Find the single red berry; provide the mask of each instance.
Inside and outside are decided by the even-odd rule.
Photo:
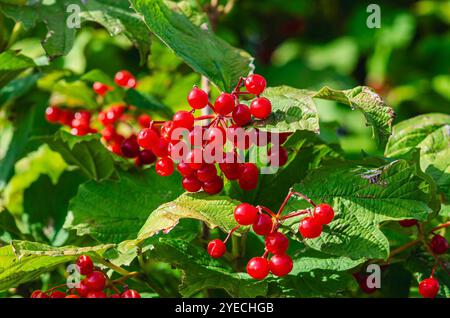
[[[204,91],[198,88],[199,87],[194,87],[189,94],[187,98],[189,104],[192,108],[197,109],[201,109],[207,106],[209,101],[208,100],[208,94]]]
[[[139,133],[137,139],[138,144],[143,148],[147,149],[151,149],[158,143],[160,138],[159,137],[157,133],[151,128],[143,128]]]
[[[258,95],[262,93],[266,87],[266,81],[264,77],[260,75],[256,74],[252,74],[247,77],[244,84],[248,92],[255,95]]]
[[[222,93],[216,100],[214,104],[214,108],[216,112],[217,113],[221,115],[227,115],[233,111],[235,107],[235,101],[232,95],[227,93]]]
[[[148,128],[150,126],[152,119],[150,115],[146,114],[141,114],[138,118],[138,122],[141,128]]]
[[[205,130],[204,135],[204,140],[209,143],[219,143],[220,147],[224,145],[226,141],[226,132],[224,128],[219,126],[215,127],[212,127]]]
[[[184,162],[180,162],[177,167],[177,169],[183,177],[186,177],[191,176],[194,174],[195,170],[194,170],[191,168],[190,168],[189,164],[188,164]]]
[[[288,159],[288,152],[284,147],[280,146],[275,149],[274,148],[270,148],[268,152],[269,161],[272,166],[281,167],[285,165],[287,163]]]
[[[106,277],[105,276],[102,272],[98,271],[94,271],[89,274],[85,277],[86,282],[85,282],[90,292],[101,291],[104,289],[106,281]]]
[[[190,130],[193,128],[194,124],[194,118],[193,114],[187,111],[178,111],[173,117],[173,121],[174,127],[180,128],[184,128]]]
[[[252,101],[250,108],[251,114],[255,117],[259,119],[265,119],[271,114],[272,110],[272,106],[270,100],[264,97],[260,97]]]
[[[141,151],[140,151],[138,156],[136,159],[136,164],[139,166],[145,165],[149,165],[155,162],[157,158],[154,153],[150,150],[145,149]]]
[[[293,262],[290,256],[289,256],[285,254],[274,254],[276,255],[272,256],[269,262],[269,267],[271,272],[275,275],[279,277],[284,276],[290,273],[293,267]]]
[[[137,141],[136,135],[132,135],[124,140],[121,145],[121,151],[122,155],[128,158],[134,158],[138,156],[139,154],[139,145]]]
[[[67,126],[70,126],[72,121],[74,118],[74,112],[73,112],[69,110],[61,110],[60,118],[59,120],[60,124]]]
[[[220,163],[219,166],[222,172],[223,172],[227,179],[232,180],[236,180],[239,178],[242,169],[241,164],[237,163]]]
[[[435,297],[439,291],[440,285],[437,279],[431,277],[421,281],[419,284],[419,293],[425,298],[435,298]]]
[[[248,124],[250,122],[251,118],[251,113],[249,107],[243,104],[238,104],[235,108],[232,113],[232,117],[236,125],[240,126],[244,126]]]
[[[46,109],[45,114],[46,118],[48,122],[55,123],[59,121],[61,117],[62,113],[61,109],[55,106],[51,106]]]
[[[100,291],[95,291],[93,292],[89,292],[86,297],[87,298],[107,298],[106,294],[104,292]]]
[[[117,133],[114,127],[115,126],[109,125],[107,126],[106,126],[102,129],[101,134],[104,140],[107,142],[111,141],[116,137]]]
[[[442,236],[438,234],[434,235],[431,241],[430,246],[432,250],[435,254],[443,254],[447,252],[449,245],[447,240]]]
[[[258,213],[256,220],[253,224],[252,228],[256,234],[264,236],[269,234],[271,232],[273,224],[272,219],[271,217],[266,214],[262,213],[260,213],[259,215]]]
[[[279,232],[274,232],[269,234],[268,234],[265,239],[265,245],[268,251],[273,254],[284,254],[287,250],[289,245],[289,241],[287,237],[283,234]]]
[[[129,72],[124,70],[117,72],[114,79],[117,85],[124,87],[131,88],[135,88],[136,86],[136,80],[134,76]]]
[[[219,258],[223,256],[225,254],[226,250],[226,246],[224,242],[222,240],[218,239],[213,239],[215,240],[210,241],[207,247],[208,254],[212,257],[215,258]]]
[[[65,298],[80,298],[80,296],[74,294],[70,294],[70,295],[65,296]]]
[[[224,185],[223,180],[222,178],[216,175],[213,179],[205,182],[203,182],[202,187],[205,192],[211,195],[220,193],[222,190]]]
[[[262,257],[254,257],[248,262],[247,267],[247,272],[251,277],[255,279],[260,280],[264,279],[269,273],[269,265],[268,260]]]
[[[66,296],[67,295],[63,292],[59,291],[55,291],[50,294],[50,298],[65,298]]]
[[[77,136],[83,136],[87,135],[90,131],[89,128],[83,127],[75,127],[77,128],[72,128],[70,131],[72,135]]]
[[[172,159],[168,157],[166,157],[159,159],[156,163],[155,168],[157,173],[162,176],[169,176],[173,173],[174,169],[174,164]]]
[[[299,230],[300,234],[305,238],[317,238],[322,232],[322,224],[319,222],[313,217],[306,217],[300,221]]]
[[[77,292],[80,297],[86,297],[87,295],[90,291],[90,289],[87,283],[87,279],[86,278],[82,280],[81,280],[79,284],[79,287],[76,288]]]
[[[141,298],[140,294],[135,290],[128,290],[124,291],[121,295],[121,298]]]
[[[197,171],[197,179],[202,182],[205,182],[213,180],[217,175],[217,170],[214,164],[204,164],[202,168],[198,170]]]
[[[238,181],[239,184],[242,189],[247,191],[255,189],[257,187],[259,176],[259,171],[256,165],[252,163],[243,163],[242,166],[240,174]]]
[[[169,155],[169,143],[166,139],[162,138],[159,138],[155,145],[151,148],[152,152],[158,157],[165,157]]]
[[[375,286],[371,287],[369,287],[368,282],[369,275],[360,273],[356,272],[358,273],[353,273],[354,278],[356,279],[360,288],[362,292],[366,294],[370,294],[374,293],[377,289]]]
[[[234,214],[235,219],[239,225],[248,225],[253,224],[257,220],[258,212],[259,212],[257,208],[247,203],[242,203],[235,207]]]
[[[314,209],[314,219],[323,225],[329,224],[333,219],[334,217],[334,211],[332,207],[330,205],[326,204],[318,204]]]
[[[121,143],[113,142],[109,145],[108,144],[108,149],[112,152],[119,156],[122,156],[121,149],[120,144],[121,146]]]
[[[201,182],[194,176],[186,176],[188,177],[184,177],[182,181],[182,185],[185,190],[189,192],[198,192],[202,187],[202,182]]]
[[[411,227],[417,224],[418,222],[417,220],[413,219],[407,219],[399,221],[399,224],[403,227]]]
[[[93,271],[94,267],[93,263],[90,257],[86,255],[83,255],[79,256],[76,262],[76,264],[78,268],[79,273],[83,275],[87,275],[91,273]]]
[[[190,168],[194,170],[198,170],[202,168],[203,164],[204,164],[203,151],[201,148],[194,148],[187,154],[185,162],[189,164]]]
[[[40,290],[37,290],[33,291],[33,292],[30,297],[33,298],[49,298],[47,294],[46,294]]]
[[[104,96],[111,88],[107,85],[100,82],[94,82],[93,85],[93,89],[95,93],[101,96]]]

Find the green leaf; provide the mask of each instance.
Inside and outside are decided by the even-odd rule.
[[[421,115],[401,122],[393,127],[393,133],[388,142],[385,152],[386,157],[400,157],[408,153],[415,148],[420,148],[420,153],[421,169],[432,177],[443,192],[450,198],[450,115],[434,113]]]
[[[164,204],[153,211],[139,232],[138,236],[138,240],[142,240],[152,236],[162,231],[167,232],[177,225],[180,219],[187,218],[197,219],[204,222],[211,228],[218,227],[226,233],[236,226],[236,222],[234,218],[234,209],[240,202],[229,198],[225,196],[211,195],[202,192],[200,193],[185,193],[173,201]]]
[[[91,181],[81,185],[76,196],[70,201],[69,210],[69,216],[65,228],[76,230],[78,235],[90,235],[99,241],[105,243],[119,243],[125,240],[135,239],[139,230],[145,223],[150,213],[166,202],[173,200],[181,194],[180,177],[176,174],[162,178],[153,169],[145,171],[119,172],[120,181],[106,180],[99,182]]]
[[[112,177],[116,172],[113,159],[111,154],[104,146],[101,142],[98,135],[93,134],[79,137],[80,136],[74,136],[67,132],[62,130],[60,130],[52,136],[42,137],[40,138],[47,143],[52,150],[59,152],[67,164],[77,166],[87,177],[98,181]]]
[[[397,160],[379,167],[371,164],[357,164],[353,162],[339,162],[311,171],[302,182],[294,186],[295,190],[306,195],[317,203],[326,202],[332,205],[335,212],[335,218],[329,226],[325,226],[322,235],[318,238],[305,241],[307,245],[328,254],[344,256],[356,259],[361,258],[387,258],[389,251],[389,242],[379,228],[380,222],[410,218],[424,221],[432,210],[428,205],[433,199],[433,186],[425,176],[419,170],[416,163],[404,160]],[[303,201],[293,201],[288,210],[294,210],[305,206]],[[298,224],[291,228],[297,233]]]
[[[191,297],[197,293],[207,288],[220,288],[225,290],[233,297],[242,297],[251,298],[259,296],[266,296],[267,292],[267,281],[259,281],[252,279],[248,274],[232,272],[233,270],[225,267],[217,260],[211,258],[204,249],[197,247],[182,240],[172,240],[160,238],[159,242],[155,243],[153,249],[147,252],[150,259],[168,263],[177,268],[183,270],[182,282],[179,288],[180,292],[183,297]]]
[[[0,87],[2,87],[14,78],[19,74],[26,69],[36,66],[32,59],[29,58],[12,51],[6,51],[0,54]]]
[[[25,241],[13,241],[10,246],[0,247],[0,292],[12,287],[16,287],[20,284],[37,279],[43,273],[53,270],[57,266],[69,262],[73,262],[80,254],[87,254],[95,257],[97,254],[101,254],[105,251],[115,246],[113,245],[102,245],[91,247],[71,247],[69,246],[57,248],[38,243]]]
[[[83,75],[80,79],[84,81],[93,82],[100,82],[109,86],[110,86],[114,87],[115,85],[114,81],[111,78],[111,77],[102,71],[98,69],[95,69],[90,71]]]
[[[189,65],[196,71],[206,76],[223,91],[230,91],[236,85],[240,77],[245,76],[253,69],[253,58],[247,53],[233,47],[213,34],[210,30],[204,30],[194,24],[184,15],[178,10],[172,10],[161,0],[131,0],[132,5],[137,12],[142,15],[149,29]]]
[[[32,75],[15,79],[0,89],[0,107],[6,103],[24,95],[26,93],[32,88],[39,78],[41,74],[34,74]]]
[[[98,107],[95,99],[95,95],[92,88],[88,87],[85,82],[81,81],[75,81],[69,82],[64,79],[61,79],[55,83],[52,87],[52,91],[62,95],[69,101],[66,103],[78,106],[82,105],[86,109],[97,109]]]
[[[172,118],[173,113],[172,110],[152,96],[138,91],[134,89],[129,89],[126,93],[125,97],[125,101],[127,104],[132,105],[141,109],[160,113],[168,118]]]

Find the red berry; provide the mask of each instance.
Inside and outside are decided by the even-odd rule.
[[[202,187],[202,182],[201,182],[194,176],[186,176],[188,177],[184,177],[182,181],[182,185],[185,190],[189,192],[198,192]]]
[[[137,291],[133,290],[127,290],[122,293],[121,298],[141,298],[140,294]]]
[[[269,273],[269,265],[268,260],[262,257],[254,257],[248,262],[247,267],[247,272],[251,277],[255,279],[260,280],[264,279]]]
[[[104,140],[108,142],[113,140],[116,137],[117,133],[114,127],[115,126],[110,125],[105,127],[104,127],[101,132],[101,134]]]
[[[169,142],[163,138],[159,138],[159,139],[156,143],[151,149],[154,154],[158,157],[165,157],[169,155]]]
[[[185,128],[189,130],[193,129],[194,123],[194,118],[193,114],[187,111],[178,111],[173,117],[173,121],[174,127],[181,128]]]
[[[212,180],[207,181],[203,183],[202,187],[205,192],[212,195],[220,193],[222,190],[224,185],[223,180],[223,179],[216,175]]]
[[[72,121],[74,118],[74,112],[67,110],[61,110],[60,118],[59,120],[60,124],[67,126],[70,126]]]
[[[241,170],[240,165],[241,164],[235,163],[220,163],[219,166],[222,172],[223,172],[227,179],[232,180],[236,180],[239,178]]]
[[[190,168],[189,164],[188,164],[184,162],[180,162],[177,167],[177,169],[183,177],[187,177],[193,175],[195,171],[191,168]]]
[[[160,139],[158,135],[153,129],[149,128],[143,128],[139,133],[137,139],[139,145],[143,148],[147,149],[151,149],[158,143],[159,139]]]
[[[269,160],[272,166],[281,167],[285,165],[287,163],[288,159],[288,152],[284,147],[280,146],[278,148],[274,150],[273,148],[269,149],[268,154]]]
[[[420,281],[419,286],[419,293],[425,298],[435,298],[435,297],[439,291],[440,286],[438,280],[432,277]]]
[[[93,263],[90,257],[86,255],[82,255],[78,257],[76,264],[78,268],[79,273],[83,275],[87,275],[91,273],[93,271],[94,267]]]
[[[442,236],[438,234],[434,235],[431,241],[430,246],[432,250],[435,254],[445,254],[448,249],[449,245],[447,240]]]
[[[87,298],[107,298],[106,294],[104,292],[100,291],[95,291],[93,292],[89,292],[86,297]]]
[[[288,248],[289,244],[289,240],[286,236],[279,232],[274,232],[267,235],[265,241],[265,245],[268,251],[273,254],[284,254]]]
[[[80,297],[86,297],[87,295],[90,291],[90,289],[87,283],[87,279],[86,278],[80,281],[82,282],[79,283],[79,287],[76,288],[77,292]]]
[[[208,98],[208,94],[204,91],[196,87],[194,87],[189,94],[187,98],[189,104],[192,108],[197,109],[201,109],[207,106],[209,101]]]
[[[85,279],[86,280],[86,284],[90,292],[101,291],[104,289],[106,281],[106,277],[105,276],[102,272],[98,271],[93,271],[93,272],[87,275]]]
[[[104,96],[111,88],[107,85],[100,82],[94,82],[93,85],[93,89],[95,93],[101,96]]]
[[[30,297],[33,298],[49,298],[47,294],[46,294],[40,290],[36,290],[35,292],[34,290]]]
[[[246,105],[240,104],[235,107],[232,113],[232,117],[236,125],[240,126],[244,126],[248,124],[250,122],[251,118],[251,114],[250,109]]]
[[[326,204],[318,204],[314,209],[314,218],[315,220],[323,225],[329,224],[332,221],[334,217],[334,211],[332,207],[330,205]]]
[[[403,227],[411,227],[417,224],[418,222],[417,220],[413,219],[407,219],[399,221],[399,224]]]
[[[353,275],[357,281],[362,292],[367,293],[365,294],[370,294],[374,293],[377,289],[374,285],[374,287],[369,287],[368,284],[368,276],[369,275],[360,273],[356,272],[358,273],[353,273]]]
[[[166,157],[159,159],[156,163],[155,168],[157,173],[162,176],[169,176],[173,173],[174,169],[174,164],[172,160],[168,157]]]
[[[251,103],[250,108],[251,114],[255,117],[259,119],[265,119],[271,114],[272,110],[271,101],[264,97],[261,97],[256,99]]]
[[[197,171],[197,179],[202,182],[205,182],[213,180],[217,175],[217,170],[214,164],[204,164],[202,168],[198,170]]]
[[[117,85],[124,87],[131,88],[135,88],[136,86],[136,80],[134,76],[129,72],[124,70],[117,72],[114,79]]]
[[[155,162],[157,158],[154,153],[150,150],[145,149],[141,151],[140,150],[138,157],[136,158],[137,160],[137,162],[136,162],[138,166],[147,165],[149,165]]]
[[[50,294],[50,298],[65,298],[66,296],[67,295],[63,292],[59,291],[55,291]]]
[[[258,95],[262,93],[266,87],[266,81],[264,77],[260,75],[256,74],[252,74],[247,77],[244,84],[248,92],[255,95]]]
[[[199,148],[194,148],[187,154],[185,162],[189,164],[190,168],[194,170],[198,170],[203,167],[204,161],[203,154],[203,150]]]
[[[322,224],[312,217],[306,217],[300,221],[299,230],[300,234],[305,238],[315,238],[319,236],[322,232]]]
[[[257,220],[258,212],[259,212],[257,208],[247,203],[242,203],[235,207],[234,214],[235,219],[239,225],[248,225],[253,224]]]
[[[135,134],[124,140],[121,145],[121,151],[122,155],[128,158],[134,158],[138,156],[139,154],[139,145],[137,141]]]
[[[253,229],[256,234],[264,236],[269,234],[271,232],[273,224],[272,219],[271,217],[266,214],[262,213],[258,214],[256,220],[253,224]]]
[[[212,127],[205,130],[204,135],[204,140],[208,142],[209,143],[219,143],[220,145],[224,145],[226,140],[226,132],[224,128],[217,126],[219,127]]]
[[[64,297],[66,298],[81,298],[77,295],[71,294],[66,296]]]
[[[62,113],[61,109],[55,106],[51,106],[46,109],[45,114],[47,121],[52,122],[50,123],[55,123],[59,121],[61,117]]]
[[[225,254],[226,250],[226,246],[224,242],[219,239],[215,239],[211,241],[210,241],[207,247],[208,254],[212,257],[215,258],[219,258],[221,257]]]
[[[277,254],[273,256],[272,256],[269,262],[269,266],[270,270],[274,275],[279,276],[279,277],[284,276],[290,273],[293,267],[293,262],[290,256],[289,256],[285,254]]]
[[[152,119],[150,115],[146,114],[141,114],[138,118],[138,122],[141,128],[148,128],[150,126]]]
[[[89,133],[90,132],[89,128],[83,127],[75,127],[77,128],[72,128],[70,132],[71,132],[72,135],[77,136],[83,136]]]
[[[259,171],[256,165],[252,163],[244,163],[242,166],[241,170],[241,174],[238,181],[239,184],[242,189],[247,191],[255,189],[257,187],[259,175]]]
[[[217,113],[221,115],[227,115],[233,111],[235,107],[235,101],[232,95],[227,93],[222,93],[216,100],[214,104],[214,108],[216,112]]]
[[[202,127],[198,126],[196,126],[189,132],[188,136],[188,140],[190,145],[194,146],[198,146],[198,147],[203,145],[203,135],[206,129]]]

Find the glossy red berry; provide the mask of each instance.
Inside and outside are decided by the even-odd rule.
[[[67,126],[70,126],[72,121],[74,118],[74,112],[73,112],[69,110],[61,110],[61,112],[59,120],[60,124]]]
[[[89,128],[83,127],[75,127],[77,128],[72,128],[70,132],[71,132],[72,135],[77,136],[83,136],[87,135],[90,131]]]
[[[140,294],[135,290],[130,290],[132,289],[124,291],[121,295],[121,298],[141,298]]]
[[[446,253],[449,247],[448,240],[447,242],[446,238],[438,234],[434,235],[430,243],[430,247],[435,254],[442,254]]]
[[[174,164],[172,159],[168,157],[163,157],[165,158],[160,158],[156,163],[155,168],[157,173],[162,176],[169,176],[173,173],[174,169]]]
[[[322,224],[312,217],[306,217],[300,221],[299,230],[300,234],[305,238],[317,238],[322,232]]]
[[[86,297],[87,298],[107,298],[106,294],[104,292],[100,291],[95,291],[93,292],[89,292]]]
[[[198,170],[203,167],[204,161],[203,154],[203,150],[200,148],[194,148],[187,154],[185,162],[189,164],[190,168],[194,170]]]
[[[255,95],[258,95],[262,93],[266,87],[266,81],[264,77],[260,75],[256,74],[252,74],[247,77],[244,83],[245,86],[248,92]]]
[[[104,96],[111,88],[107,85],[100,82],[94,82],[93,85],[93,89],[95,93],[101,96]]]
[[[221,170],[224,174],[227,179],[230,180],[237,180],[239,177],[241,173],[241,164],[237,163],[220,163],[219,166]]]
[[[223,180],[222,178],[216,175],[213,179],[205,182],[204,181],[202,187],[205,192],[211,195],[220,193],[222,190],[224,185]]]
[[[240,126],[244,126],[248,124],[250,122],[251,118],[251,113],[249,107],[243,104],[238,104],[235,108],[232,113],[232,117],[236,125]]]
[[[174,127],[179,128],[184,128],[190,130],[193,128],[194,124],[194,117],[192,113],[187,111],[178,111],[173,117],[173,123]]]
[[[419,284],[419,293],[425,298],[435,298],[435,297],[439,291],[440,285],[437,279],[431,277],[421,281]]]
[[[137,159],[136,163],[138,166],[149,165],[155,162],[157,158],[154,153],[150,150],[145,149],[141,151],[140,150],[138,157],[135,159]]]
[[[148,128],[150,126],[152,119],[150,115],[146,114],[141,114],[138,118],[138,122],[141,128]]]
[[[67,295],[63,292],[59,291],[55,291],[50,294],[50,298],[65,298],[66,296]]]
[[[214,258],[219,258],[223,256],[225,254],[226,250],[226,246],[224,242],[222,240],[218,239],[213,239],[215,240],[210,241],[207,247],[207,251],[210,256]]]
[[[94,291],[101,291],[104,289],[106,282],[106,278],[104,274],[102,272],[98,271],[93,271],[93,272],[87,275],[85,279],[85,283],[87,286],[90,292]]]
[[[334,211],[332,207],[330,205],[326,204],[318,204],[314,209],[314,218],[315,220],[323,225],[329,224],[333,219],[334,217]]]
[[[202,187],[202,182],[201,182],[194,176],[186,176],[188,177],[184,177],[182,181],[182,185],[185,190],[189,192],[198,192]]]
[[[411,227],[419,223],[418,222],[418,221],[414,219],[407,219],[399,221],[399,224],[403,227]]]
[[[287,250],[289,245],[289,241],[287,237],[283,234],[279,232],[275,232],[268,234],[265,239],[265,244],[266,248],[270,253],[275,254],[284,254]]]
[[[45,114],[47,121],[52,122],[50,123],[55,123],[59,121],[61,117],[62,113],[61,109],[55,106],[51,106],[46,109]]]
[[[189,164],[188,164],[184,162],[180,162],[177,167],[177,169],[182,176],[185,177],[191,176],[194,174],[195,170],[194,170],[191,168],[190,168]]]
[[[273,148],[269,149],[268,154],[269,159],[270,163],[272,166],[281,167],[285,165],[287,163],[288,159],[288,152],[284,147],[280,146],[274,150]]]
[[[246,268],[247,272],[251,277],[255,279],[260,280],[264,279],[269,273],[269,265],[268,260],[262,257],[253,257],[248,263]]]
[[[256,220],[253,224],[252,227],[255,233],[263,236],[267,235],[271,232],[273,224],[272,219],[272,218],[266,214],[262,213],[260,213],[259,215],[258,213]]]
[[[204,164],[202,168],[198,170],[197,171],[197,179],[202,182],[205,182],[213,180],[217,175],[217,170],[214,164]]]
[[[136,86],[136,80],[134,76],[129,72],[125,70],[123,70],[118,72],[117,72],[114,79],[117,85],[128,88],[135,88]]]
[[[108,142],[113,140],[116,137],[117,133],[114,127],[115,126],[110,125],[105,127],[101,130],[101,134],[104,140]]]
[[[78,287],[76,289],[77,292],[80,297],[86,297],[90,290],[90,289],[87,283],[87,279],[86,278],[82,280],[81,280]]]
[[[33,291],[33,292],[30,297],[33,298],[49,298],[47,294],[46,294],[40,290],[37,290]]]
[[[277,254],[273,256],[272,256],[269,262],[269,266],[271,273],[279,277],[284,276],[290,273],[293,267],[293,262],[290,256],[289,256],[285,254]]]
[[[128,158],[134,158],[138,156],[139,154],[139,145],[137,141],[135,134],[124,140],[121,145],[121,151],[122,155]]]
[[[84,275],[88,275],[89,274],[93,271],[94,267],[93,263],[90,257],[86,255],[82,255],[80,256],[79,256],[76,262],[77,267],[80,274]]]
[[[250,108],[251,114],[255,117],[259,119],[265,119],[271,114],[272,110],[272,106],[270,100],[264,97],[260,97],[252,101]]]
[[[257,208],[247,203],[242,203],[237,206],[236,207],[234,211],[234,217],[238,224],[243,225],[249,225],[253,224],[257,220],[258,212],[259,212]]]
[[[155,145],[151,148],[152,152],[158,157],[165,157],[169,155],[169,143],[166,139],[162,138],[159,138]]]
[[[197,109],[201,109],[207,106],[209,101],[208,98],[208,94],[204,91],[198,88],[199,87],[194,87],[189,94],[187,98],[189,104],[192,108]]]
[[[230,94],[226,93],[222,93],[216,100],[214,104],[214,108],[216,112],[217,113],[221,115],[227,115],[233,111],[235,107],[235,102],[234,97]]]
[[[238,181],[239,185],[242,189],[247,191],[255,189],[257,187],[259,176],[259,171],[256,165],[252,163],[244,163],[241,167],[240,175]]]
[[[148,149],[152,149],[159,141],[159,137],[158,135],[153,129],[149,128],[143,128],[139,133],[137,139],[138,144],[143,148]]]

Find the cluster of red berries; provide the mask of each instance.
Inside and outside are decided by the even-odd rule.
[[[263,206],[254,206],[247,203],[240,204],[235,208],[234,213],[235,220],[239,225],[232,229],[224,241],[217,239],[211,241],[208,245],[207,250],[210,256],[214,258],[222,257],[226,251],[226,243],[232,233],[242,226],[252,225],[253,231],[257,234],[265,237],[265,251],[262,257],[253,257],[248,263],[246,269],[248,274],[253,278],[259,280],[264,279],[270,272],[276,276],[280,277],[289,274],[293,267],[293,262],[290,256],[286,254],[289,244],[288,238],[278,230],[284,220],[297,216],[306,215],[300,222],[298,230],[304,239],[311,239],[320,236],[323,226],[331,222],[334,217],[334,212],[331,206],[327,204],[322,204],[316,205],[308,198],[302,194],[291,190],[285,199],[277,214],[274,213],[269,209]],[[294,195],[307,200],[314,208],[312,212],[310,209],[295,211],[283,216],[280,216],[289,199]],[[273,254],[268,261],[269,254]]]
[[[245,134],[240,142],[234,133],[237,129],[246,125],[252,120],[252,116],[258,120],[266,119],[271,114],[272,104],[266,97],[260,97],[266,86],[266,81],[262,76],[255,74],[242,78],[231,93],[221,93],[215,101],[213,106],[209,101],[208,93],[196,87],[192,89],[187,98],[191,111],[178,111],[173,117],[171,121],[161,122],[152,122],[150,126],[140,131],[137,140],[138,144],[144,149],[152,151],[158,158],[155,167],[157,173],[162,176],[169,176],[174,172],[176,163],[178,172],[183,176],[182,185],[187,192],[196,192],[202,189],[209,194],[216,194],[222,190],[224,182],[217,168],[221,170],[223,176],[230,180],[236,180],[241,188],[245,190],[255,189],[258,183],[259,169],[255,164],[238,160],[238,150],[247,150],[252,146],[251,141],[257,140],[256,145],[263,146],[259,137],[259,131],[254,130],[255,138]],[[277,157],[280,167],[288,161],[288,153],[283,147],[279,146],[268,151],[269,158]],[[249,107],[239,102],[239,97],[245,95],[256,95]],[[195,111],[209,107],[215,115],[194,116]],[[290,134],[279,134],[280,144],[284,143]],[[224,148],[228,140],[232,145],[228,152]],[[196,122],[201,122],[206,120],[210,122],[204,125],[196,125]],[[182,129],[185,133],[175,133],[175,129]],[[247,91],[240,91],[244,85]],[[212,157],[208,159],[207,150]]]
[[[80,274],[86,276],[79,284],[78,288],[68,289],[67,293],[56,289],[64,287],[60,286],[51,289],[45,292],[38,290],[34,291],[31,295],[31,298],[141,298],[140,294],[137,291],[126,288],[121,294],[114,285],[114,281],[110,281],[102,271],[94,267],[94,265],[90,257],[86,255],[81,255],[76,261],[77,269]],[[114,291],[108,297],[104,289],[110,289]]]

